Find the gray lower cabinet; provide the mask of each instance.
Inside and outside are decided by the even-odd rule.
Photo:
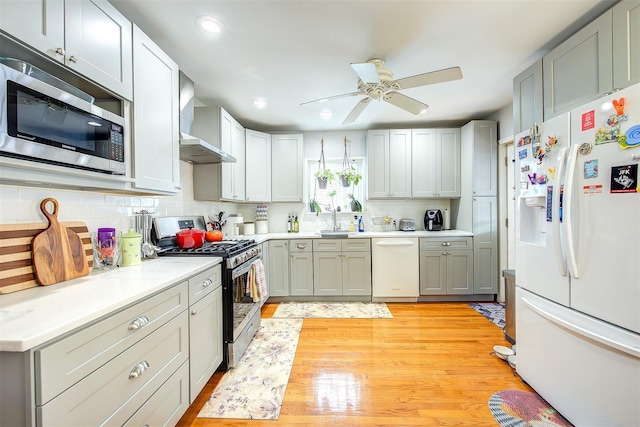
[[[222,362],[223,357],[222,304],[221,265],[217,266],[189,279],[189,331],[190,377],[190,398],[188,402],[192,403]]]
[[[364,296],[371,295],[371,244],[370,239],[313,239],[314,295],[319,296]]]
[[[270,240],[268,243],[268,262],[267,267],[269,278],[268,282],[269,290],[269,297],[290,296],[289,281],[289,244],[288,240]]]
[[[473,255],[473,237],[444,237],[440,238],[420,238],[420,295],[443,295],[474,294],[473,281],[474,270]]]
[[[34,351],[35,373],[36,426],[57,425],[75,426],[80,425],[122,425],[147,405],[158,404],[161,395],[170,395],[171,414],[158,414],[159,418],[166,417],[176,422],[189,406],[188,388],[183,387],[189,382],[188,370],[179,369],[188,363],[189,353],[188,283],[185,281],[143,301]]]
[[[474,239],[473,237],[474,269],[474,294],[497,294],[499,281],[498,252],[498,232],[497,228],[498,224],[497,218],[498,210],[496,197],[474,197],[472,203]]]
[[[314,278],[313,251],[312,239],[306,239],[304,240],[290,240],[289,243],[290,268],[289,272],[290,282],[290,296],[310,296],[314,294]]]

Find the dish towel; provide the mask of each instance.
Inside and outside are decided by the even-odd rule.
[[[261,260],[262,259],[258,259],[252,263],[252,268],[255,268],[255,280],[257,288],[257,293],[260,299],[261,300],[265,300],[269,297],[266,278],[264,266]]]

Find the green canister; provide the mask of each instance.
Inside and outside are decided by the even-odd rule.
[[[142,235],[135,232],[133,228],[129,228],[127,233],[122,234],[122,259],[121,266],[123,267],[141,264],[142,257],[141,253]]]

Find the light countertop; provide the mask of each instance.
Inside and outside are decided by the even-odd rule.
[[[472,237],[474,233],[465,231],[458,230],[428,231],[420,230],[418,231],[400,231],[378,232],[348,232],[348,238],[382,238],[386,237],[391,238],[403,238],[446,237]],[[254,239],[259,243],[269,240],[296,239],[307,239],[322,238],[319,232],[302,232],[298,233],[279,233],[257,234],[237,237]]]
[[[87,276],[47,286],[40,286],[0,296],[0,351],[20,352],[28,350],[81,326],[119,309],[214,266],[223,260],[219,257],[198,256],[194,257],[167,257],[145,260],[140,265],[106,270],[94,270]]]

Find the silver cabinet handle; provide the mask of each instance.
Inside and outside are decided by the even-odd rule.
[[[56,54],[64,56],[66,52],[65,51],[63,48],[59,47],[55,50],[55,52]]]
[[[69,61],[73,63],[77,63],[78,61],[77,57],[76,57],[72,55],[72,56],[69,57]]]
[[[442,242],[442,244],[440,245],[445,246],[450,246],[450,242]]]
[[[143,361],[136,365],[130,373],[128,378],[130,379],[134,379],[138,377],[144,373],[149,367],[150,366],[148,362],[147,361]]]
[[[149,323],[149,318],[146,316],[140,316],[137,318],[128,325],[128,330],[130,331],[134,331],[144,326]]]
[[[211,279],[207,278],[204,282],[203,280],[202,287],[205,288],[206,288],[212,284],[214,282]]]
[[[296,247],[298,249],[304,249],[306,248],[306,244],[297,244]]]

